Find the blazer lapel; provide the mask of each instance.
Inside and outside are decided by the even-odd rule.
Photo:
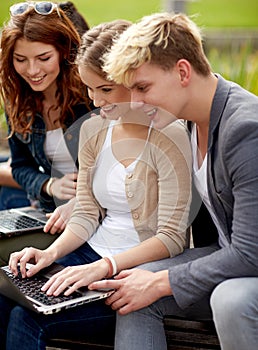
[[[224,80],[221,76],[218,75],[218,83],[216,92],[213,100],[210,117],[210,122],[208,143],[207,164],[207,182],[209,198],[212,205],[216,214],[219,219],[221,227],[224,232],[228,232],[227,227],[227,222],[224,208],[222,203],[220,200],[219,194],[216,188],[216,182],[219,180],[216,177],[216,173],[224,171],[222,170],[218,161],[216,163],[216,159],[219,155],[218,143],[219,135],[219,128],[224,109],[227,102],[228,96],[230,89],[230,84]]]

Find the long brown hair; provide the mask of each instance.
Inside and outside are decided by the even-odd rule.
[[[56,96],[61,112],[60,122],[62,126],[68,115],[74,116],[72,107],[78,103],[85,102],[89,107],[89,101],[85,87],[80,78],[77,66],[74,62],[80,42],[80,37],[73,24],[60,8],[59,14],[55,11],[48,15],[41,15],[36,13],[33,8],[23,14],[11,17],[9,21],[3,28],[1,39],[1,52],[0,93],[8,118],[12,134],[14,132],[25,133],[30,132],[30,128],[33,123],[36,111],[41,113],[43,108],[42,102],[44,97],[42,92],[33,91],[29,85],[16,71],[13,64],[13,54],[16,41],[22,37],[29,41],[45,43],[54,46],[59,53],[60,59],[60,72],[57,78],[57,87]]]

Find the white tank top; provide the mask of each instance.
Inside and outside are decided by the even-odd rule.
[[[53,167],[59,171],[64,175],[70,173],[77,173],[77,168],[69,151],[66,144],[63,134],[62,127],[54,130],[50,130],[46,132],[46,137],[44,145],[44,149],[46,156],[52,163]]]
[[[109,255],[113,255],[126,250],[139,244],[139,238],[134,226],[125,191],[125,178],[127,174],[133,172],[134,168],[137,163],[137,159],[126,168],[114,157],[112,150],[112,132],[115,121],[112,121],[109,127],[104,144],[97,161],[97,165],[93,181],[93,192],[96,198],[102,207],[106,209],[106,216],[101,224],[95,233],[88,242],[91,247],[101,256]]]

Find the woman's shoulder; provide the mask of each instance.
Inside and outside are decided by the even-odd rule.
[[[152,132],[155,138],[159,140],[169,139],[172,141],[174,141],[178,139],[180,140],[184,140],[189,141],[190,139],[190,135],[185,122],[181,120],[175,120],[175,121],[169,124],[165,127],[161,129],[157,130],[158,129],[153,128]]]
[[[155,151],[156,148],[169,155],[169,157],[175,157],[175,154],[179,154],[183,155],[184,159],[187,159],[190,163],[191,159],[191,146],[190,141],[189,132],[185,123],[180,120],[176,120],[164,128],[159,130],[153,130],[150,140],[157,147],[151,148]]]
[[[102,131],[106,131],[109,125],[110,125],[110,121],[106,119],[103,119],[101,116],[97,115],[93,115],[93,116],[83,122],[81,129],[81,135],[82,135],[88,139],[95,136],[99,135]]]

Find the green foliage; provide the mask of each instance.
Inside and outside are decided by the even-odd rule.
[[[3,148],[4,150],[8,148],[7,141],[7,126],[4,113],[0,109],[0,156],[2,153]]]
[[[199,14],[198,23],[207,27],[225,28],[234,27],[242,27],[249,28],[254,27],[258,28],[258,0],[248,0],[247,2],[243,0],[190,0],[186,2],[186,12],[189,14]],[[145,15],[163,10],[166,3],[174,0],[94,0],[73,0],[73,2],[82,13],[91,26],[95,25],[101,22],[115,19],[122,18],[134,21]],[[4,21],[8,20],[9,14],[9,6],[21,0],[0,0],[0,27]],[[57,0],[58,3],[66,0]]]
[[[187,13],[192,15],[193,14],[198,14],[197,24],[206,26],[204,27],[223,28],[258,28],[258,0],[250,0],[246,1],[242,0],[190,0],[187,5]]]
[[[118,18],[134,21],[141,18],[142,16],[150,14],[154,12],[159,12],[161,9],[161,0],[132,0],[127,1],[123,0],[122,1],[114,0],[95,0],[94,2],[91,0],[75,0],[73,1],[76,6],[84,15],[86,19],[91,26],[107,21],[114,20]]]
[[[130,1],[122,0],[94,0],[96,1],[88,0],[72,0],[72,1],[78,9],[85,17],[90,26],[98,24],[105,21],[108,21],[120,18],[126,19],[134,21],[140,18],[144,15],[160,11],[161,9],[162,0],[128,0]],[[20,1],[21,0],[0,0],[0,26],[4,21],[8,20],[9,14],[9,9],[10,5]],[[55,2],[64,2],[65,0],[57,1]]]
[[[211,49],[207,55],[212,66],[213,71],[221,74],[226,79],[234,81],[246,89],[258,96],[258,51],[253,51],[250,44],[247,43],[238,49],[233,49],[227,52],[222,52],[218,48]]]

